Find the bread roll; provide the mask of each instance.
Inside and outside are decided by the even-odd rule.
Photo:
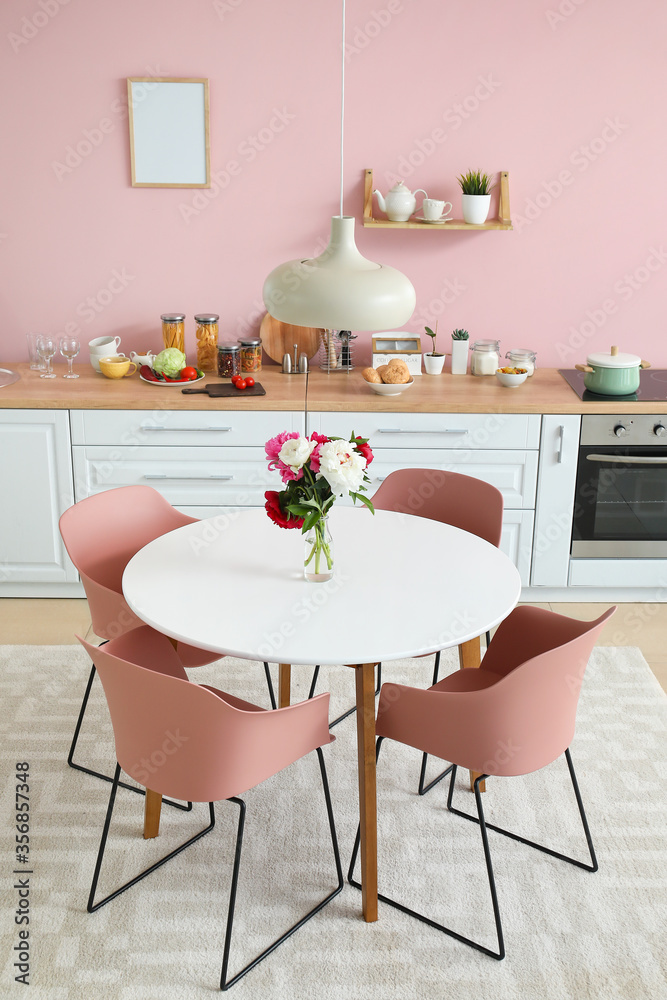
[[[381,383],[382,381],[381,377],[375,369],[371,367],[368,367],[362,370],[362,376],[367,382],[376,383]]]
[[[395,365],[388,365],[386,371],[382,373],[382,379],[385,384],[404,384],[410,382],[411,378],[409,371],[406,366],[402,367]]]
[[[389,367],[388,365],[380,365],[376,370],[380,377],[383,383],[385,380],[384,376]]]

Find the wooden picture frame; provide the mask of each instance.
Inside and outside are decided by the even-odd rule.
[[[209,99],[209,81],[204,78],[171,78],[142,77],[127,78],[131,171],[132,187],[210,188]]]

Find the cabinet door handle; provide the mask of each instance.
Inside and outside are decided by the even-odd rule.
[[[228,481],[233,479],[234,475],[218,475],[214,474],[206,476],[182,476],[163,474],[146,474],[141,478],[148,480],[161,480],[198,481],[208,481],[212,480],[219,481]]]
[[[229,432],[234,428],[228,426],[222,427],[215,426],[197,427],[175,427],[153,426],[147,426],[141,425],[139,429],[145,432],[169,432],[173,431],[182,432],[208,432],[212,431]]]
[[[447,429],[435,430],[431,429],[423,430],[410,430],[395,428],[378,428],[377,433],[406,434],[444,434],[463,435],[467,433],[467,429]]]
[[[562,464],[563,458],[564,437],[564,433],[565,429],[564,425],[559,425],[559,440],[556,459],[557,464]]]

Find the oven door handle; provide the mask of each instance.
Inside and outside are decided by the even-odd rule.
[[[599,454],[589,454],[585,456],[587,461],[616,464],[637,465],[650,465],[667,464],[667,456],[638,456],[634,457],[605,455]]]

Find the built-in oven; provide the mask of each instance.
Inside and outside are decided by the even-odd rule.
[[[583,415],[577,472],[571,555],[575,557],[618,558],[644,557],[663,558],[667,557],[667,416],[644,414],[610,415]]]

